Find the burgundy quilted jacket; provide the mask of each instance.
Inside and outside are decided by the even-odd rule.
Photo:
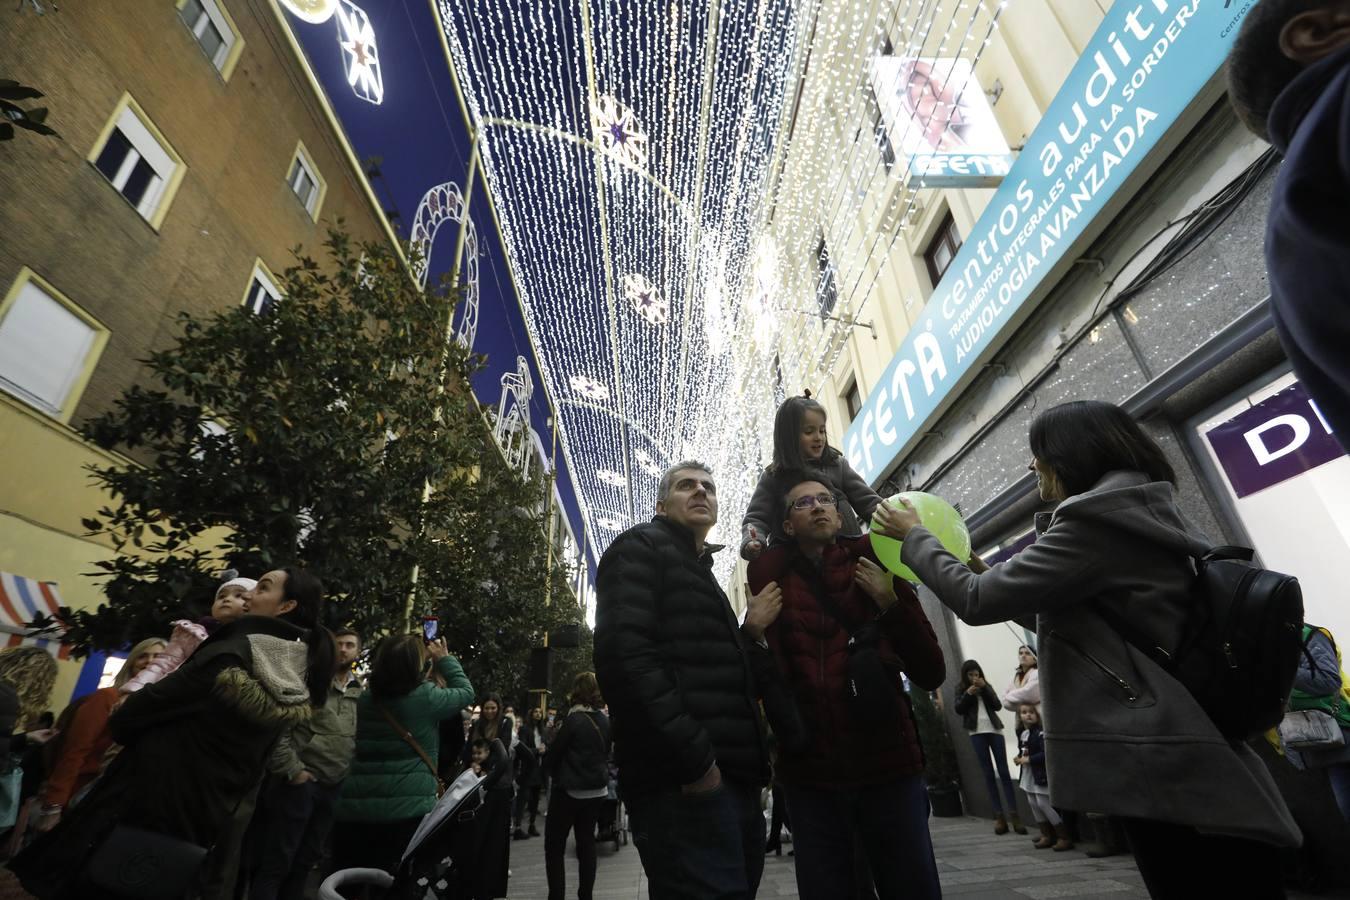
[[[844,699],[849,633],[826,613],[816,598],[816,589],[828,590],[840,608],[855,624],[880,619],[882,657],[896,674],[895,690],[902,695],[901,670],[921,689],[936,689],[945,678],[945,663],[939,643],[912,587],[896,578],[897,603],[881,616],[876,604],[852,580],[860,555],[876,561],[868,538],[841,538],[825,552],[820,570],[790,543],[778,544],[762,554],[749,568],[750,589],[757,594],[768,582],[777,581],[783,591],[783,612],[765,636],[793,693],[812,741],[804,752],[780,751],[776,773],[782,783],[823,787],[850,787],[881,783],[901,775],[919,773],[923,767],[923,758],[907,698],[901,698],[899,721],[880,721],[879,714],[863,720],[851,713]]]

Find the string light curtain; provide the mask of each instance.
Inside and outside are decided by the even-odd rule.
[[[817,299],[817,244],[825,236],[840,310],[858,311],[922,189],[899,164],[887,171],[877,154],[870,72],[878,54],[977,59],[992,37],[1003,4],[927,0],[790,2],[786,0],[436,0],[440,22],[470,116],[546,388],[557,407],[560,442],[579,494],[589,542],[597,557],[619,531],[652,515],[661,471],[676,460],[695,458],[710,464],[718,479],[722,521],[711,539],[737,544],[738,524],[760,469],[770,458],[773,413],[784,389],[820,382],[848,327],[846,316],[821,317]]]

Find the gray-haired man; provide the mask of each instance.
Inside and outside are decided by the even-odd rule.
[[[773,662],[761,637],[782,606],[776,584],[753,599],[744,626],[738,625],[735,613],[711,571],[712,554],[722,547],[705,543],[718,514],[716,485],[706,464],[690,461],[677,464],[661,478],[655,517],[622,533],[607,550],[598,565],[595,663],[600,686],[610,708],[621,787],[653,900],[676,898],[753,898],[763,870],[764,825],[758,802],[760,788],[768,781],[768,754],[756,698]]]

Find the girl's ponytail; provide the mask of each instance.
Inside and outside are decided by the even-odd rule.
[[[326,703],[330,683],[332,683],[336,661],[335,641],[331,631],[322,625],[317,625],[307,631],[305,638],[307,649],[307,666],[305,682],[309,690],[311,706],[318,709]]]

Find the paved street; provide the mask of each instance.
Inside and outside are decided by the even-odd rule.
[[[945,896],[979,900],[1024,900],[1028,898],[1066,898],[1105,895],[1121,898],[1147,897],[1131,856],[1091,859],[1078,850],[1061,853],[1033,850],[1029,836],[1014,835],[994,836],[990,822],[976,818],[933,819],[931,825]],[[637,900],[647,895],[636,849],[630,844],[615,853],[610,845],[602,845],[594,900]],[[547,896],[543,859],[543,839],[538,838],[512,844],[511,900],[533,900]],[[797,897],[792,857],[768,857],[760,898]],[[568,896],[575,896],[577,869],[570,844],[567,861]]]

